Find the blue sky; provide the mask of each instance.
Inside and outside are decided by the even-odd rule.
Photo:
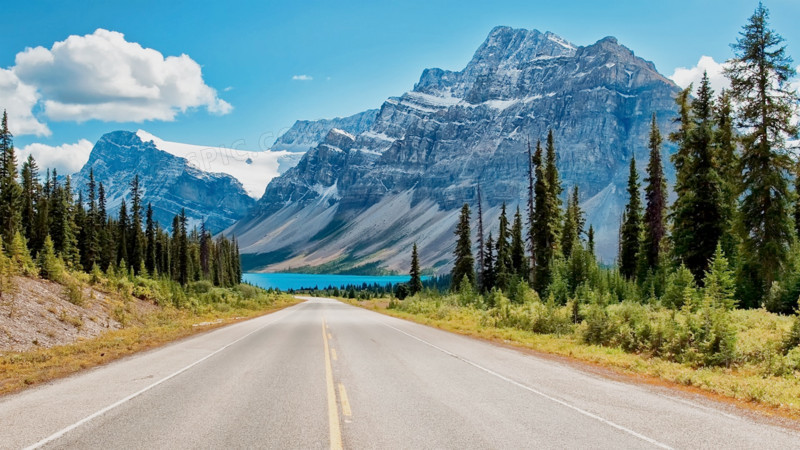
[[[139,103],[130,92],[122,109],[117,109],[112,98],[107,112],[90,111],[96,98],[91,84],[75,91],[61,68],[48,73],[40,58],[28,58],[25,83],[32,84],[39,96],[32,109],[33,118],[51,133],[17,134],[17,148],[36,142],[54,146],[87,140],[92,143],[109,130],[143,128],[164,139],[195,144],[260,149],[297,120],[343,116],[379,106],[387,98],[410,90],[424,68],[462,69],[493,26],[502,25],[551,31],[579,45],[587,45],[611,34],[637,54],[654,62],[661,73],[670,76],[677,67],[694,67],[703,54],[719,62],[731,57],[730,45],[758,2],[734,0],[654,1],[492,1],[422,1],[354,2],[272,1],[235,2],[143,1],[132,2],[94,1],[80,3],[51,1],[5,2],[2,8],[4,26],[0,28],[0,75],[10,74],[18,54],[27,48],[41,46],[48,50],[66,37],[91,35],[99,28],[124,34],[124,40],[160,52],[164,57],[186,55],[203,71],[193,79],[199,94],[175,100],[162,99]],[[796,0],[773,0],[765,2],[772,14],[772,26],[787,39],[789,54],[800,60],[800,3]],[[107,56],[91,53],[76,53],[72,56],[100,66],[111,64]],[[0,91],[0,109],[13,95]],[[125,121],[128,116],[147,119],[140,123]],[[47,99],[61,101],[60,105],[46,105]],[[155,117],[146,117],[151,104]],[[304,74],[309,80],[292,79]]]

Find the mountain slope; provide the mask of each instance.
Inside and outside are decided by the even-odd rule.
[[[354,134],[359,134],[369,129],[377,116],[378,110],[372,109],[346,117],[341,118],[314,120],[297,120],[290,129],[277,138],[271,149],[275,151],[286,151],[303,153],[319,144],[331,129],[336,128]]]
[[[201,170],[188,160],[160,149],[152,140],[145,141],[136,133],[125,131],[115,131],[102,136],[95,145],[86,164],[72,179],[74,189],[85,191],[88,185],[89,171],[93,170],[96,181],[104,184],[108,209],[112,214],[117,211],[123,198],[130,202],[130,185],[135,175],[139,175],[143,204],[152,203],[156,220],[164,227],[171,226],[173,217],[185,207],[192,226],[205,219],[211,230],[222,230],[243,216],[255,204],[255,200],[249,196],[240,182],[232,176],[224,173],[212,173]]]
[[[598,254],[609,263],[615,256],[619,217],[626,200],[624,190],[629,160],[634,153],[644,168],[650,116],[656,112],[663,133],[670,131],[675,110],[673,97],[679,88],[657,72],[653,64],[640,58],[610,37],[580,48],[551,33],[500,27],[493,29],[464,70],[457,72],[427,68],[412,91],[385,101],[369,130],[356,135],[332,129],[321,144],[307,152],[298,165],[270,182],[256,209],[229,230],[237,235],[249,269],[280,270],[325,264],[337,270],[365,265],[406,272],[412,243],[418,242],[423,266],[442,271],[450,267],[454,242],[452,233],[460,205],[467,201],[475,211],[477,186],[481,185],[487,218],[495,219],[503,201],[512,209],[526,203],[527,147],[553,128],[564,187],[579,186],[589,222],[596,227]]]

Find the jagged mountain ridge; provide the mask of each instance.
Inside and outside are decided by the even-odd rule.
[[[143,141],[137,133],[126,131],[115,131],[103,135],[94,146],[87,162],[81,170],[71,178],[75,191],[87,191],[90,170],[94,171],[95,182],[104,184],[109,214],[116,214],[123,199],[130,204],[130,186],[135,176],[139,174],[143,205],[152,203],[155,218],[164,229],[171,227],[173,217],[185,208],[191,227],[205,220],[210,230],[221,230],[231,225],[255,205],[255,200],[249,196],[240,182],[232,176],[224,173],[213,173],[200,170],[184,158],[173,155],[159,148],[151,141]]]
[[[336,128],[354,134],[359,134],[369,129],[377,116],[378,110],[373,109],[345,117],[331,119],[311,120],[297,120],[289,130],[279,136],[271,147],[273,151],[305,152],[321,143],[330,130]]]
[[[503,201],[512,209],[526,201],[528,143],[544,137],[553,128],[564,187],[579,186],[589,222],[596,228],[598,254],[606,261],[614,260],[619,217],[626,199],[624,189],[630,157],[635,154],[643,169],[646,162],[650,115],[656,113],[664,134],[673,127],[675,84],[657,72],[653,64],[642,59],[610,37],[580,48],[551,33],[496,27],[462,72],[426,69],[412,91],[384,102],[370,129],[357,135],[332,130],[321,144],[309,151],[297,166],[270,182],[256,209],[228,231],[237,234],[249,269],[280,270],[325,264],[337,270],[365,265],[406,272],[412,242],[420,244],[423,265],[441,271],[449,267],[453,245],[452,232],[460,205],[468,201],[475,210],[477,186],[481,184],[487,217],[495,218]]]

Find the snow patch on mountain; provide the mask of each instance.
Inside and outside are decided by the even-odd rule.
[[[140,129],[136,133],[143,142],[152,141],[157,148],[173,155],[186,159],[191,166],[204,172],[227,174],[237,179],[242,185],[249,196],[256,199],[263,195],[265,188],[271,180],[297,164],[303,154],[294,153],[287,151],[250,151],[224,147],[212,147],[166,141],[146,131]]]

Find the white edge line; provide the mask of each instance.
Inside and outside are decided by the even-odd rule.
[[[442,348],[423,339],[406,332],[391,325],[383,321],[380,322],[385,326],[425,344],[437,350],[462,361],[487,373],[528,391],[573,410],[581,414],[594,419],[615,428],[661,448],[668,449],[672,449],[669,446],[602,417],[544,393],[514,380]]]
[[[30,450],[37,449],[62,437],[68,433],[100,416],[133,399],[167,381],[177,376],[239,342],[279,320],[284,317],[277,317],[254,330],[229,343],[196,361],[165,377],[134,393],[94,413],[27,447],[23,450]]]

